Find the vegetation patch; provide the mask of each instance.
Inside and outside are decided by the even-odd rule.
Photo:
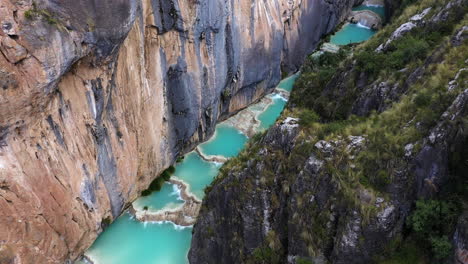
[[[49,11],[45,9],[41,9],[37,7],[36,3],[33,2],[32,7],[32,8],[26,11],[25,10],[24,17],[30,20],[38,19],[42,19],[51,25],[57,25],[59,24],[59,20]]]
[[[404,5],[408,5],[399,17],[365,44],[354,47],[346,47],[336,54],[326,53],[319,57],[312,56],[307,59],[291,94],[289,103],[281,118],[289,116],[300,117],[300,132],[290,156],[279,153],[262,142],[264,135],[257,134],[241,154],[225,163],[216,179],[205,191],[207,193],[226,176],[249,168],[254,168],[261,157],[263,164],[261,181],[271,185],[271,179],[278,180],[279,175],[297,175],[312,154],[325,163],[318,177],[328,176],[338,185],[338,194],[333,198],[334,204],[347,208],[356,208],[363,218],[363,225],[379,211],[374,202],[365,203],[359,199],[359,191],[364,189],[374,197],[384,197],[386,201],[390,200],[389,187],[395,180],[395,176],[403,172],[408,179],[408,188],[412,188],[411,161],[419,151],[435,125],[445,122],[468,128],[468,120],[464,117],[444,122],[441,117],[455,99],[466,87],[461,85],[451,90],[447,89],[448,83],[454,79],[460,69],[466,67],[465,58],[459,54],[468,54],[468,41],[459,46],[453,46],[450,39],[456,30],[467,24],[466,9],[452,11],[447,21],[439,23],[428,23],[396,40],[383,53],[376,53],[375,49],[389,37],[395,29],[429,6],[433,6],[433,12],[428,15],[428,19],[446,4],[435,0],[409,1],[404,0]],[[432,200],[418,201],[413,214],[408,218],[403,235],[384,255],[388,260],[375,259],[378,264],[430,263],[432,257],[439,264],[443,262],[452,251],[450,243],[455,223],[463,204],[455,201],[467,201],[467,182],[459,177],[468,170],[466,149],[451,153],[451,182],[456,182],[450,192],[456,196],[441,194],[442,199],[436,197]],[[303,227],[310,225],[296,238],[304,242],[311,257],[316,249],[323,249],[333,235],[328,234],[325,227],[331,217],[328,211],[317,212],[316,208],[304,206],[304,201],[310,198],[310,194],[290,194],[294,195],[298,213],[292,216],[293,225]],[[363,91],[382,81],[403,89],[397,98],[390,98],[387,107],[361,116],[351,115],[351,108]],[[267,243],[255,250],[249,259],[250,263],[276,263],[285,259],[276,248]],[[320,140],[343,143],[335,145],[332,154],[323,153],[314,146]],[[349,151],[349,136],[361,136],[366,139],[361,150]],[[283,192],[289,195],[289,186],[294,178],[287,176],[287,180],[282,182]],[[235,182],[236,186],[251,191],[251,178],[244,182]],[[423,69],[421,76],[407,83],[415,69]],[[468,74],[459,74],[458,84],[467,83]],[[269,154],[260,157],[259,151]],[[277,197],[272,195],[273,202]]]
[[[448,257],[452,251],[452,246],[448,237],[452,232],[460,211],[456,203],[452,201],[430,200],[421,200],[416,203],[416,208],[413,213],[408,219],[407,223],[412,231],[414,232],[419,242],[423,243],[432,252],[434,257],[440,261]]]
[[[103,218],[102,217],[101,224],[101,228],[104,230],[105,229],[111,224],[112,220],[110,216],[108,216]]]
[[[152,192],[156,191],[160,191],[165,182],[169,180],[172,175],[174,174],[175,170],[176,169],[172,166],[170,166],[170,167],[162,172],[160,176],[153,180],[149,186],[147,190],[142,191],[141,195],[144,196],[149,196]]]

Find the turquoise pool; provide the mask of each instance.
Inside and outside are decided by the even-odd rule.
[[[106,231],[101,234],[91,247],[85,254],[98,264],[188,264],[187,254],[190,246],[192,234],[192,227],[181,228],[169,222],[151,223],[142,223],[131,218],[130,214],[126,213],[113,222]],[[189,191],[202,200],[204,194],[204,188],[211,183],[218,173],[221,164],[204,161],[196,152],[191,152],[185,156],[184,160],[176,164],[174,176],[186,182],[189,187]],[[214,138],[198,147],[205,155],[220,155],[228,158],[237,156],[247,142],[247,137],[231,126],[221,124],[216,127]],[[184,202],[179,199],[178,189],[173,185],[166,183],[162,188],[160,192],[156,192],[147,197],[143,197],[134,202],[134,207],[141,208],[147,205],[149,210],[157,210],[178,207]],[[364,41],[371,37],[375,32],[369,29],[360,27],[352,24],[348,24],[331,38],[331,42],[338,45],[344,45]],[[257,117],[261,123],[259,129],[264,130],[274,124],[286,105],[286,100],[279,94],[269,95],[274,101]],[[295,74],[279,83],[278,88],[290,92],[299,74]]]
[[[364,41],[368,39],[373,36],[376,32],[376,31],[364,27],[357,24],[346,24],[343,28],[334,35],[331,37],[331,41],[330,42],[337,45],[347,45],[353,43],[359,43]]]
[[[261,122],[260,126],[260,130],[265,130],[275,123],[277,119],[283,110],[287,102],[286,99],[285,99],[278,94],[275,94],[271,96],[273,103],[266,108],[266,110],[257,117],[260,122]]]
[[[223,156],[229,158],[237,156],[244,146],[248,138],[238,130],[231,126],[221,124],[216,127],[216,131],[212,139],[200,145],[199,148],[202,153],[206,155],[216,155]]]
[[[187,255],[190,245],[192,228],[177,228],[173,223],[142,223],[131,218],[129,214],[124,214],[109,226],[107,230],[100,235],[86,254],[89,257],[98,264],[183,264],[188,263],[187,259]]]
[[[176,185],[166,182],[162,187],[160,191],[152,193],[148,196],[141,197],[133,203],[134,208],[138,210],[142,210],[146,206],[148,207],[148,211],[155,211],[163,209],[172,209],[181,206],[184,202],[180,197],[180,191]]]
[[[143,223],[133,219],[129,214],[125,213],[111,224],[98,238],[85,254],[98,264],[128,264],[132,263],[145,264],[188,264],[187,254],[191,243],[192,227],[182,228],[169,222]],[[204,188],[211,183],[218,173],[221,164],[204,161],[196,152],[191,152],[185,156],[184,160],[176,164],[174,176],[186,182],[189,187],[189,191],[202,200],[204,194]],[[216,127],[214,138],[198,147],[205,155],[220,155],[228,158],[237,156],[247,142],[247,137],[231,126],[221,124]],[[147,206],[149,210],[158,210],[178,207],[184,202],[179,199],[178,189],[172,184],[166,183],[159,192],[154,192],[149,196],[140,198],[133,203],[136,208]],[[364,41],[371,37],[375,32],[352,24],[346,26],[332,37],[331,42],[340,45]],[[286,105],[286,100],[279,94],[269,95],[274,101],[257,117],[261,123],[260,129],[264,130],[273,125]],[[290,92],[298,75],[296,74],[284,80],[279,84],[278,88]]]
[[[126,264],[130,263],[147,264],[188,264],[187,255],[191,241],[191,228],[181,228],[169,222],[143,223],[133,219],[129,214],[125,213],[110,225],[98,238],[85,254],[97,264]],[[211,183],[216,176],[222,164],[204,161],[196,152],[191,152],[180,162],[176,163],[174,176],[186,182],[190,192],[200,199],[204,197],[204,188]],[[220,123],[216,128],[215,134],[211,140],[198,146],[205,155],[220,155],[228,158],[236,156],[246,144],[248,138],[234,127]],[[176,186],[170,183],[165,183],[159,192],[153,192],[150,196],[140,198],[133,203],[134,208],[141,209],[147,206],[150,211],[175,208],[183,204]],[[286,104],[286,100],[278,94],[270,95],[273,101],[259,117],[262,126],[265,130],[274,123]],[[290,91],[297,76],[292,76],[282,82],[279,86],[283,89]]]
[[[189,185],[189,191],[194,194],[197,198],[202,199],[204,196],[204,190],[207,185],[209,185],[217,174],[222,164],[219,164],[211,162],[207,162],[200,157],[197,153],[192,152],[185,156],[182,162],[176,164],[176,170],[174,174],[177,178],[181,179]]]
[[[295,82],[299,76],[299,74],[297,73],[281,81],[278,86],[278,89],[280,89],[284,90],[288,92],[291,92]]]

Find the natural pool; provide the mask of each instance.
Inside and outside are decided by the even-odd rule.
[[[187,263],[187,256],[190,245],[192,228],[190,227],[184,228],[178,227],[169,222],[161,223],[142,223],[133,219],[127,212],[111,224],[106,231],[102,233],[86,253],[86,255],[97,264],[180,264]]]
[[[270,95],[273,102],[267,107],[265,111],[258,116],[258,120],[260,121],[260,130],[264,130],[268,129],[271,125],[273,125],[283,110],[287,102],[288,101],[279,94],[272,94],[274,95]]]
[[[297,73],[293,75],[287,78],[286,78],[279,83],[277,88],[288,92],[291,92],[295,82],[299,76],[301,74]]]
[[[332,36],[330,42],[337,45],[347,45],[353,43],[359,43],[364,41],[368,39],[374,35],[376,31],[360,25],[358,24],[352,24],[350,23],[345,25],[342,29]]]
[[[178,207],[185,202],[180,198],[180,191],[176,185],[171,183],[167,183],[162,186],[161,191],[154,192],[150,195],[141,197],[134,202],[133,205],[137,210],[143,210],[146,205],[149,211],[155,211],[163,209],[173,209]]]
[[[216,128],[213,138],[199,146],[200,151],[204,154],[212,156],[223,156],[227,158],[235,157],[242,149],[247,141],[247,137],[234,127],[223,124],[219,124]]]
[[[102,233],[91,247],[85,254],[96,264],[126,264],[130,263],[147,264],[188,264],[187,256],[192,236],[192,227],[183,228],[170,222],[151,222],[143,223],[132,218],[128,212],[117,219]],[[222,164],[204,161],[196,152],[191,152],[180,162],[176,163],[174,176],[183,181],[188,185],[190,192],[200,199],[204,197],[204,189],[216,176]],[[223,124],[218,124],[213,139],[199,146],[200,151],[207,155],[220,155],[228,158],[236,156],[242,149],[247,141],[247,137],[234,127]],[[167,182],[159,192],[155,192],[148,196],[140,198],[132,204],[137,210],[147,206],[149,211],[175,208],[183,204],[176,186]],[[375,32],[369,29],[349,24],[332,37],[332,43],[340,45],[364,41],[371,37]],[[281,96],[281,92],[270,95],[272,102],[257,118],[260,122],[260,130],[266,129],[275,123],[286,104],[287,100]],[[298,73],[282,81],[277,89],[290,92],[298,75]],[[260,109],[258,105],[252,105],[252,109]]]
[[[125,213],[114,222],[98,238],[85,255],[96,264],[114,264],[127,263],[150,264],[184,264],[188,263],[187,255],[191,240],[191,227],[181,228],[169,222],[155,223],[143,223],[131,217],[129,213]],[[218,173],[221,163],[205,161],[199,154],[194,151],[185,156],[181,161],[176,163],[174,177],[183,181],[187,184],[189,192],[199,199],[203,199],[205,187],[211,183]],[[238,130],[232,126],[221,123],[217,126],[213,138],[199,146],[200,151],[205,155],[222,156],[228,158],[236,156],[246,144],[248,138]],[[133,204],[135,209],[140,210],[147,206],[149,211],[165,210],[176,208],[184,203],[180,198],[180,194],[176,185],[166,182],[158,192],[153,192],[148,196],[137,199]],[[258,117],[260,123],[260,129],[265,129],[272,125],[281,113],[287,101],[278,93],[267,95],[272,99],[272,103]],[[292,77],[281,83],[282,88],[291,90],[296,77]],[[256,109],[257,105],[252,105],[252,109]]]
[[[209,185],[217,175],[220,167],[223,164],[211,162],[204,161],[196,152],[192,152],[187,154],[184,159],[175,166],[176,170],[174,176],[184,181],[189,187],[189,191],[193,194],[199,199],[202,199],[204,196],[204,191],[205,187]]]

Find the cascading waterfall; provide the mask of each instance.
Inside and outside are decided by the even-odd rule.
[[[192,225],[178,225],[168,220],[156,221],[139,221],[149,215],[157,214],[158,220],[182,208],[187,201],[183,199],[189,197],[193,203],[189,206],[200,206],[200,202],[204,195],[204,188],[210,184],[216,176],[223,162],[229,158],[237,156],[246,143],[249,137],[256,133],[267,129],[274,124],[286,105],[288,96],[299,74],[295,74],[281,82],[274,93],[267,96],[259,102],[251,106],[225,121],[217,125],[213,138],[197,147],[196,151],[186,154],[184,159],[175,165],[175,172],[171,182],[166,182],[159,191],[135,201],[131,209],[116,220],[101,234],[92,246],[85,254],[85,259],[76,263],[85,263],[90,260],[96,264],[126,264],[130,263],[149,264],[181,264],[188,263],[187,255],[191,242]],[[343,45],[365,41],[373,35],[376,31],[353,24],[347,24],[331,38],[331,43],[337,45]],[[377,7],[361,6],[354,10],[370,10],[383,16],[384,7]],[[194,221],[193,215],[183,215],[182,223],[190,223]],[[181,186],[186,188],[182,191]]]
[[[344,45],[363,42],[373,36],[377,31],[370,29],[370,28],[359,23],[355,24],[349,23],[344,25],[342,29],[332,36],[330,40],[331,43],[337,45]],[[378,14],[384,21],[385,17],[385,8],[382,6],[369,6],[363,5],[353,9],[353,11],[359,11],[368,10]]]
[[[191,239],[191,226],[183,227],[169,221],[147,222],[142,222],[136,219],[130,212],[126,212],[113,223],[98,238],[89,250],[84,254],[88,259],[97,264],[158,263],[177,264],[188,263],[187,256]],[[183,181],[187,186],[187,191],[198,199],[202,199],[204,195],[204,188],[209,185],[216,176],[222,164],[218,162],[210,162],[203,159],[197,152],[193,151],[185,155],[184,159],[175,165],[176,170],[172,178]],[[222,123],[218,124],[213,138],[197,147],[204,156],[218,156],[228,158],[236,156],[242,149],[248,140],[247,136],[234,126],[229,119]],[[174,183],[165,183],[159,192],[154,192],[148,196],[140,198],[133,203],[133,209],[139,212],[145,210],[151,213],[179,209],[182,204],[180,190]],[[278,117],[286,104],[286,98],[277,93],[268,96],[270,104],[255,104],[242,111],[238,115],[252,111],[257,113],[256,119],[261,123],[256,127],[256,132],[266,130]],[[278,88],[283,90],[277,92],[290,91],[298,75],[294,75],[281,82]]]

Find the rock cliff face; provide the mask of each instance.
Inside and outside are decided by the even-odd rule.
[[[237,158],[227,162],[212,186],[208,189],[195,227],[189,258],[192,263],[404,263],[413,260],[418,263],[467,263],[466,211],[466,178],[468,130],[468,81],[466,73],[468,40],[465,27],[468,2],[460,0],[442,2],[421,1],[385,28],[366,44],[352,49],[353,53],[325,54],[318,59],[308,59],[291,95],[291,100],[280,122],[255,141]],[[445,200],[459,208],[440,216],[420,217],[433,211],[416,214],[415,203]],[[405,244],[414,240],[421,244],[416,252],[425,256],[403,255],[401,259],[385,262],[394,251],[405,252]],[[413,30],[397,37],[394,32],[409,21],[418,20]],[[390,41],[388,50],[377,50],[380,45]],[[411,54],[406,51],[421,48],[421,54]],[[443,250],[433,241],[443,241]],[[429,36],[429,32],[437,32],[437,37]]]
[[[105,225],[118,216],[128,202],[134,200],[147,185],[180,154],[189,150],[212,134],[216,122],[245,107],[269,91],[281,79],[281,67],[288,72],[297,70],[303,59],[315,46],[322,35],[333,29],[359,0],[246,1],[106,0],[55,1],[51,0],[4,0],[0,5],[0,263],[61,263],[75,258],[90,245]]]

